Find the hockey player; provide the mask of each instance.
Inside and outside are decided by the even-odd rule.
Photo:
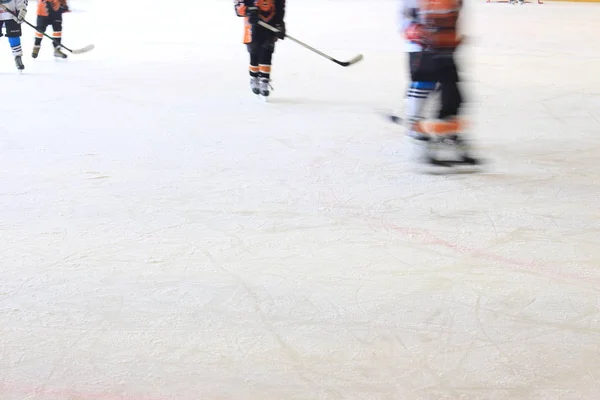
[[[51,25],[53,30],[53,36],[54,56],[63,59],[67,58],[67,55],[61,51],[60,45],[62,40],[62,31],[63,13],[68,12],[69,8],[66,0],[38,0],[37,15],[37,27],[38,31],[45,32],[48,26]],[[42,40],[44,37],[42,33],[36,31],[34,45],[32,55],[33,58],[38,58]]]
[[[245,25],[244,44],[246,44],[250,57],[249,73],[250,75],[250,85],[252,92],[265,98],[269,96],[270,79],[272,59],[277,39],[284,39],[285,35],[285,25],[284,20],[286,0],[235,0],[235,8],[237,16],[245,18]],[[258,21],[263,21],[273,26],[279,30],[279,33],[275,33],[259,25]]]
[[[434,87],[430,83],[435,82],[441,94],[441,105],[437,120],[425,121],[419,113],[423,108],[419,104],[424,92],[420,92],[418,88],[413,89],[413,108],[408,107],[408,112],[413,114],[407,117],[413,134],[422,144],[422,159],[429,164],[444,166],[450,166],[466,164],[474,165],[480,162],[471,156],[462,132],[465,124],[458,118],[462,102],[462,94],[458,85],[459,79],[454,53],[462,40],[458,33],[458,20],[462,5],[460,0],[405,0],[404,14],[412,19],[405,29],[406,38],[410,41],[419,44],[422,51],[409,53],[411,76],[414,86],[424,85],[426,90],[430,92]],[[450,153],[449,157],[440,157],[441,153]]]
[[[0,38],[2,35],[2,28],[4,28],[14,57],[16,66],[19,71],[24,70],[24,65],[22,61],[22,57],[23,53],[21,43],[21,34],[22,36],[21,24],[25,19],[27,12],[28,0],[1,0],[0,2],[3,7],[0,7]]]

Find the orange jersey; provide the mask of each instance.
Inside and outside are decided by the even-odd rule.
[[[236,14],[241,17],[246,17],[246,10],[249,4],[257,7],[259,11],[259,18],[265,22],[272,24],[279,24],[283,22],[285,11],[285,0],[235,0],[235,6]]]
[[[50,13],[58,12],[61,6],[67,8],[67,0],[38,0],[37,15],[40,16],[49,16]]]
[[[429,37],[434,47],[443,48],[451,48],[456,47],[460,41],[458,34],[458,19],[462,4],[460,0],[421,0],[419,10],[420,19],[424,26],[429,32]]]
[[[263,21],[272,25],[277,25],[283,23],[285,12],[285,8],[286,0],[235,0],[235,9],[237,16],[244,17],[245,21],[244,43],[249,44],[252,40],[252,27],[248,20],[246,12],[248,6],[255,6],[258,8],[259,18]]]

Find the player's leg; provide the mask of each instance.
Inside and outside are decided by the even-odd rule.
[[[409,55],[409,66],[411,81],[407,92],[405,118],[407,122],[409,135],[414,136],[420,133],[415,130],[416,124],[424,118],[423,112],[426,101],[430,94],[435,90],[437,77],[432,74],[431,61],[429,54],[421,52],[412,52],[407,54]]]
[[[259,65],[260,47],[255,44],[257,43],[248,43],[247,46],[250,60],[249,65],[250,84],[252,92],[257,95],[260,93],[259,88]]]
[[[245,23],[244,44],[246,44],[247,49],[249,56],[249,64],[250,86],[253,93],[258,95],[259,93],[259,49],[254,38],[254,28],[251,24],[246,21]]]
[[[460,117],[461,108],[463,103],[463,97],[459,84],[459,77],[453,56],[440,58],[437,65],[440,78],[441,102],[441,107],[438,116],[438,121],[434,121],[428,129],[436,136],[436,143],[440,144],[447,149],[454,153],[454,158],[463,163],[470,164],[478,164],[478,160],[472,157],[466,140],[464,136],[465,123]]]
[[[23,50],[22,51],[21,38],[22,32],[20,23],[19,25],[16,21],[10,20],[5,21],[6,32],[12,51],[13,57],[14,55],[16,65],[18,70],[22,71],[24,67],[22,60]]]
[[[49,18],[45,16],[37,16],[37,22],[36,27],[40,32],[36,31],[35,33],[34,48],[33,46],[32,56],[34,59],[38,57],[41,46],[42,41],[44,37],[41,32],[45,32],[49,24]]]
[[[411,152],[416,161],[423,161],[427,151],[427,147],[430,137],[420,129],[420,123],[425,117],[424,112],[425,104],[429,96],[436,89],[436,77],[432,75],[431,66],[431,60],[428,54],[420,52],[408,52],[409,60],[409,66],[411,81],[406,97],[405,119],[407,127],[407,133],[411,147]]]
[[[53,44],[54,46],[54,56],[58,58],[66,59],[67,55],[61,51],[60,45],[62,42],[62,36],[63,22],[62,13],[57,13],[57,15],[52,17],[53,38],[54,40]]]
[[[260,79],[260,87],[261,95],[265,96],[269,96],[270,92],[271,71],[272,65],[272,60],[274,49],[275,43],[271,40],[267,40],[262,44],[262,48],[261,55],[259,63]]]
[[[266,29],[261,27],[260,31],[256,32],[259,39],[260,52],[259,59],[259,74],[260,94],[266,97],[270,95],[270,86],[271,76],[272,60],[275,49],[275,44],[276,38],[274,34]]]

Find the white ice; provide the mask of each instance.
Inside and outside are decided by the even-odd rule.
[[[460,52],[476,150],[491,163],[487,174],[431,177],[414,173],[404,156],[403,131],[382,119],[381,111],[400,109],[407,80],[406,59],[396,27],[396,6],[393,0],[289,0],[287,24],[289,33],[343,60],[363,52],[364,62],[346,70],[289,41],[279,42],[275,58],[272,103],[260,103],[249,91],[241,22],[229,0],[139,1],[109,2],[78,0],[66,17],[64,43],[75,48],[95,43],[96,51],[57,63],[46,40],[39,60],[31,60],[32,30],[24,26],[25,73],[18,76],[5,37],[1,42],[2,127],[0,133],[0,400],[100,400],[493,399],[600,399],[600,75],[599,4],[553,3],[516,6],[478,1],[467,2],[469,45]]]

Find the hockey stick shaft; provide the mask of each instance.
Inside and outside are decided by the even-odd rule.
[[[343,62],[338,60],[315,48],[291,36],[286,33],[284,37],[296,43],[321,56],[333,62],[343,66],[347,66],[361,60],[362,56],[357,57],[351,62]],[[263,21],[259,20],[257,24],[275,33],[281,33],[280,30],[268,24]]]
[[[50,36],[44,32],[38,29],[37,27],[26,20],[23,20],[24,23],[29,26],[35,30],[39,33],[51,40],[58,46],[63,48],[68,51],[72,53],[78,53],[88,51],[94,48],[92,47],[94,46],[85,46],[87,47],[81,50],[83,51],[76,51],[69,48],[65,46],[61,43],[58,43],[57,39]],[[3,4],[0,3],[0,8],[4,9],[7,13],[8,12],[15,17],[18,17],[16,13],[9,9]]]

